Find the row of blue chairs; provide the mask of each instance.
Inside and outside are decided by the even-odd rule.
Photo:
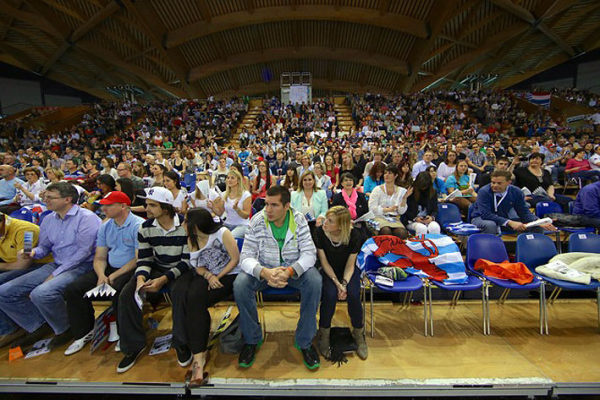
[[[40,225],[45,217],[53,211],[47,210],[40,213],[36,212],[24,207],[11,213],[9,217],[16,219],[23,220]]]
[[[539,324],[540,334],[548,334],[547,301],[545,291],[546,285],[554,285],[554,290],[550,298],[556,298],[561,290],[596,291],[598,306],[598,320],[600,324],[600,283],[593,281],[589,286],[541,276],[534,271],[536,267],[545,264],[558,253],[553,241],[543,234],[525,233],[518,236],[516,244],[516,261],[524,263],[534,275],[535,279],[528,285],[519,285],[512,281],[489,277],[474,269],[475,262],[482,258],[495,262],[501,262],[509,259],[504,243],[499,236],[487,234],[476,234],[469,236],[467,246],[467,258],[466,265],[469,278],[468,283],[457,285],[448,285],[428,279],[410,276],[404,281],[395,281],[393,287],[377,284],[374,279],[381,264],[375,256],[368,256],[365,265],[365,274],[368,279],[368,284],[363,290],[370,290],[370,320],[371,336],[374,337],[373,296],[373,289],[376,288],[384,292],[397,293],[405,293],[405,300],[411,296],[412,292],[423,289],[424,303],[424,336],[433,335],[432,294],[432,287],[455,292],[451,304],[455,306],[462,291],[481,290],[482,306],[482,323],[484,336],[490,334],[489,288],[495,286],[505,289],[499,300],[503,304],[511,290],[539,290]],[[569,252],[581,252],[600,253],[600,235],[583,233],[569,235]],[[362,303],[366,313],[366,299]]]

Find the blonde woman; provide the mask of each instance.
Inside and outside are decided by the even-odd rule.
[[[322,355],[327,357],[330,346],[330,331],[331,323],[336,307],[337,301],[347,300],[349,314],[352,326],[352,334],[357,344],[357,355],[364,360],[368,355],[368,350],[364,335],[363,317],[360,299],[360,272],[356,266],[356,259],[362,245],[361,234],[358,230],[353,228],[350,213],[347,208],[340,206],[335,206],[327,211],[324,224],[316,230],[315,241],[317,252],[322,268],[322,298],[320,308],[320,314],[318,338],[318,348]]]
[[[251,211],[251,195],[246,187],[242,176],[237,169],[231,168],[228,173],[226,180],[226,189],[224,194],[213,202],[213,210],[217,216],[224,218],[224,224],[232,233],[235,238],[244,238],[245,233],[249,223],[249,218]]]
[[[316,183],[316,178],[314,172],[310,170],[306,170],[301,176],[296,190],[291,193],[291,207],[304,215],[309,223],[315,220],[315,226],[320,227],[325,219],[325,214],[328,208],[327,196],[324,190],[320,189]]]

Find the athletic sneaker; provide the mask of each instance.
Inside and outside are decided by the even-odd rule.
[[[67,356],[74,354],[80,351],[88,342],[92,340],[93,336],[93,330],[87,334],[83,337],[74,341],[73,342],[65,351],[64,354]]]
[[[245,368],[249,368],[254,363],[255,359],[256,352],[261,346],[263,341],[262,340],[257,344],[245,344],[240,353],[238,358],[238,362],[239,366]]]
[[[186,367],[190,365],[192,361],[193,357],[193,356],[189,348],[185,347],[182,349],[176,348],[177,357],[178,363],[181,367]]]
[[[302,354],[303,358],[303,362],[308,369],[312,370],[316,369],[320,367],[320,359],[318,354],[312,343],[308,348],[304,349],[300,349],[300,348],[296,343],[295,346]]]
[[[143,348],[135,352],[130,353],[125,355],[124,357],[118,365],[117,369],[117,373],[123,373],[127,371],[133,367],[138,359],[145,349],[145,345]]]

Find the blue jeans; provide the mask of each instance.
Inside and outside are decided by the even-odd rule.
[[[311,345],[317,329],[316,316],[321,296],[322,278],[316,268],[311,268],[299,277],[288,279],[288,286],[298,289],[301,295],[300,316],[295,335],[296,344],[302,349],[306,349]],[[258,320],[256,300],[256,292],[266,289],[268,285],[265,280],[260,280],[242,271],[237,277],[234,283],[234,295],[239,311],[241,331],[246,344],[258,344],[262,339],[262,332]]]
[[[0,285],[1,285],[29,272],[40,267],[42,265],[34,265],[27,269],[7,271],[0,272]],[[7,335],[12,333],[18,328],[15,324],[4,312],[0,310],[0,335]]]
[[[26,273],[0,286],[0,309],[18,325],[29,332],[33,332],[47,322],[57,335],[65,332],[69,327],[66,305],[63,295],[66,287],[81,275],[93,269],[92,261],[81,264],[70,270],[66,271],[46,282],[45,281],[57,267],[56,263],[49,263]]]

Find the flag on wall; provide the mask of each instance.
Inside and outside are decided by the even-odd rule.
[[[533,104],[545,107],[549,107],[550,105],[551,98],[551,94],[546,92],[528,92],[526,95],[526,99]]]

